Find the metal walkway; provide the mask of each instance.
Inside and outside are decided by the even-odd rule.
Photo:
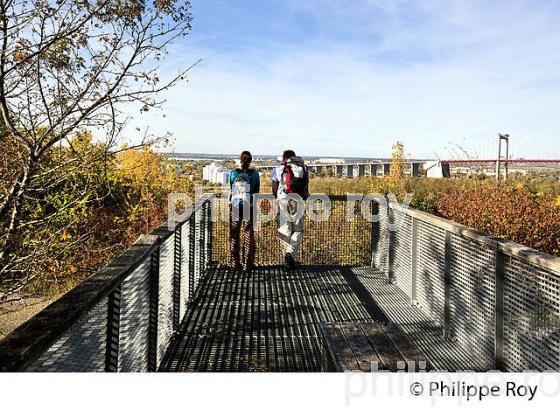
[[[394,285],[389,284],[385,277],[371,268],[325,267],[312,267],[306,266],[289,273],[278,267],[261,267],[250,273],[238,273],[218,268],[207,271],[192,302],[190,310],[175,337],[160,368],[163,371],[320,371],[323,347],[319,329],[320,322],[379,320],[399,323],[436,369],[459,370],[465,369],[482,370],[473,358],[453,343],[443,338],[441,330],[418,308],[411,306],[403,292]]]

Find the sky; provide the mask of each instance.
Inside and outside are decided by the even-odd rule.
[[[415,1],[401,0],[191,0],[193,21],[191,34],[174,45],[161,67],[163,79],[200,59],[200,63],[189,72],[188,79],[163,95],[166,101],[161,112],[132,113],[131,127],[148,127],[155,134],[173,133],[175,152],[237,153],[249,148],[254,154],[278,154],[289,147],[301,155],[379,157],[390,156],[392,144],[398,140],[403,142],[407,153],[414,158],[452,158],[462,156],[463,149],[472,157],[484,158],[495,157],[498,133],[510,133],[512,156],[527,158],[560,158],[560,2],[556,0],[419,0]]]

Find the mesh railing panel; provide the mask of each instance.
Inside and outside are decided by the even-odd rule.
[[[443,324],[444,304],[445,244],[445,230],[423,221],[418,221],[417,261],[417,303],[427,314],[439,324]]]
[[[535,266],[518,257],[506,257],[504,281],[504,363],[507,370],[513,371],[536,370],[540,371],[551,370],[559,371],[560,365],[560,274]]]
[[[197,210],[194,215],[195,225],[194,238],[195,236],[195,255],[194,253],[195,260],[193,280],[193,285],[195,289],[199,282],[200,277],[202,273],[204,262],[204,255],[205,253],[203,249],[204,243],[204,224],[202,212],[201,210]]]
[[[212,200],[205,203],[203,210],[203,217],[204,221],[203,225],[204,233],[204,269],[208,268],[212,258],[212,244],[213,240],[212,231]]]
[[[343,200],[332,200],[331,215],[325,222],[313,221],[306,214],[303,238],[298,255],[298,259],[301,264],[312,265],[371,265],[371,253],[372,223],[366,220],[358,210],[355,217],[351,221],[347,220],[347,203]],[[217,198],[214,204],[214,213],[212,229],[212,262],[223,265],[227,265],[229,257],[229,202],[224,198]],[[265,222],[261,221],[256,228],[255,232],[256,240],[256,265],[278,265],[283,263],[283,252],[278,237],[276,220]],[[259,201],[263,214],[268,214],[271,205],[269,201]]]
[[[182,319],[186,313],[190,294],[189,292],[190,286],[189,279],[190,281],[190,273],[191,243],[190,239],[191,231],[191,226],[188,221],[181,226],[181,263],[180,261],[181,269],[180,292],[180,318]]]
[[[148,341],[150,297],[150,274],[151,262],[149,258],[133,271],[128,277],[123,280],[121,287],[120,321],[119,332],[119,361],[118,369],[122,372],[138,372],[147,371],[148,355]]]
[[[412,218],[404,214],[402,222],[397,235],[395,235],[394,246],[394,255],[393,270],[397,283],[409,298],[412,298],[412,270],[411,266],[412,242]]]
[[[20,356],[27,356],[4,366],[8,369],[38,371],[117,371],[130,372],[156,370],[166,353],[175,330],[187,313],[188,304],[211,259],[212,243],[210,201],[198,205],[194,214],[171,233],[164,224],[151,235],[143,235],[130,249],[81,285],[50,306],[38,322],[28,324],[37,333],[49,315],[58,316],[66,309],[70,309],[76,301],[86,313],[77,315],[55,330],[54,343],[42,342],[29,347],[22,336],[24,331],[14,336],[22,346]],[[90,303],[95,303],[95,307],[87,310]],[[103,302],[94,302],[100,298]],[[39,353],[39,359],[33,359]]]
[[[172,235],[160,245],[159,270],[159,294],[158,317],[158,354],[157,361],[158,365],[165,352],[173,332],[173,286],[174,264],[174,236]]]
[[[495,366],[510,371],[539,370],[560,370],[560,273],[540,266],[535,257],[538,252],[526,249],[533,259],[523,257],[523,250],[508,251],[509,245],[473,231],[462,233],[467,228],[415,211],[406,216],[399,230],[392,234],[380,228],[380,237],[377,242],[388,241],[390,254],[388,259],[395,282],[411,300],[415,294],[416,303],[439,325],[446,335],[479,360],[480,365],[491,370]],[[373,256],[374,264],[378,267],[384,248],[379,245]],[[416,255],[416,289],[413,288],[413,255]],[[416,244],[413,237],[414,217],[417,221]],[[499,313],[503,299],[503,326]],[[542,255],[542,266],[550,259],[546,255]],[[506,263],[498,262],[497,255],[505,259]],[[496,292],[503,287],[503,295]],[[380,226],[385,223],[382,216]]]
[[[495,250],[472,240],[452,233],[451,240],[450,287],[450,330],[452,338],[457,341],[464,349],[475,356],[490,369],[494,366],[495,312],[495,294],[496,290],[495,281],[495,265],[496,261]]]
[[[388,274],[389,243],[389,230],[388,207],[379,205],[377,207],[379,217],[378,228],[378,233],[379,235],[377,239],[376,249],[373,250],[373,257],[374,265],[381,273]]]
[[[77,321],[49,348],[35,361],[25,369],[28,371],[73,372],[95,372],[104,371],[105,363],[107,328],[107,298],[105,298],[92,308]]]

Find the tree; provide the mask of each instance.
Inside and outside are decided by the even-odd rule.
[[[407,164],[406,156],[404,150],[404,146],[401,141],[397,141],[392,147],[392,159],[390,169],[390,176],[393,178],[401,178],[404,174],[405,165]]]
[[[160,81],[158,61],[168,52],[168,47],[174,40],[187,34],[190,29],[191,18],[189,0],[0,0],[0,153],[2,160],[0,171],[3,183],[0,187],[0,283],[11,285],[0,288],[0,300],[33,276],[34,262],[48,251],[28,229],[49,225],[54,218],[90,199],[92,185],[102,183],[102,179],[96,177],[82,185],[68,198],[48,204],[50,192],[63,185],[71,186],[84,176],[84,169],[98,170],[114,153],[117,142],[128,119],[122,105],[137,106],[140,111],[161,107],[162,101],[158,93],[171,87],[183,78],[188,69],[180,71],[168,81]],[[102,143],[79,144],[88,129],[105,138]],[[138,145],[152,144],[156,138],[147,135]]]
[[[167,207],[167,197],[170,192],[191,193],[193,189],[191,180],[180,175],[176,171],[177,163],[145,147],[144,149],[128,150],[116,156],[115,167],[113,173],[118,186],[125,186],[127,192],[118,199],[120,206],[126,209],[126,227],[124,231],[135,239],[138,232],[147,233],[156,226],[162,223]]]

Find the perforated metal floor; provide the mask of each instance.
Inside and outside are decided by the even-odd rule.
[[[239,273],[221,269],[210,269],[203,278],[187,315],[172,343],[161,366],[161,371],[321,371],[323,344],[319,329],[320,322],[365,321],[372,320],[391,321],[401,324],[412,340],[424,353],[435,368],[453,371],[465,369],[482,370],[475,360],[453,343],[444,339],[441,330],[431,322],[423,312],[410,304],[405,294],[394,285],[388,284],[384,277],[371,268],[325,267],[312,267],[306,266],[289,273],[274,267],[261,267],[250,273]]]

